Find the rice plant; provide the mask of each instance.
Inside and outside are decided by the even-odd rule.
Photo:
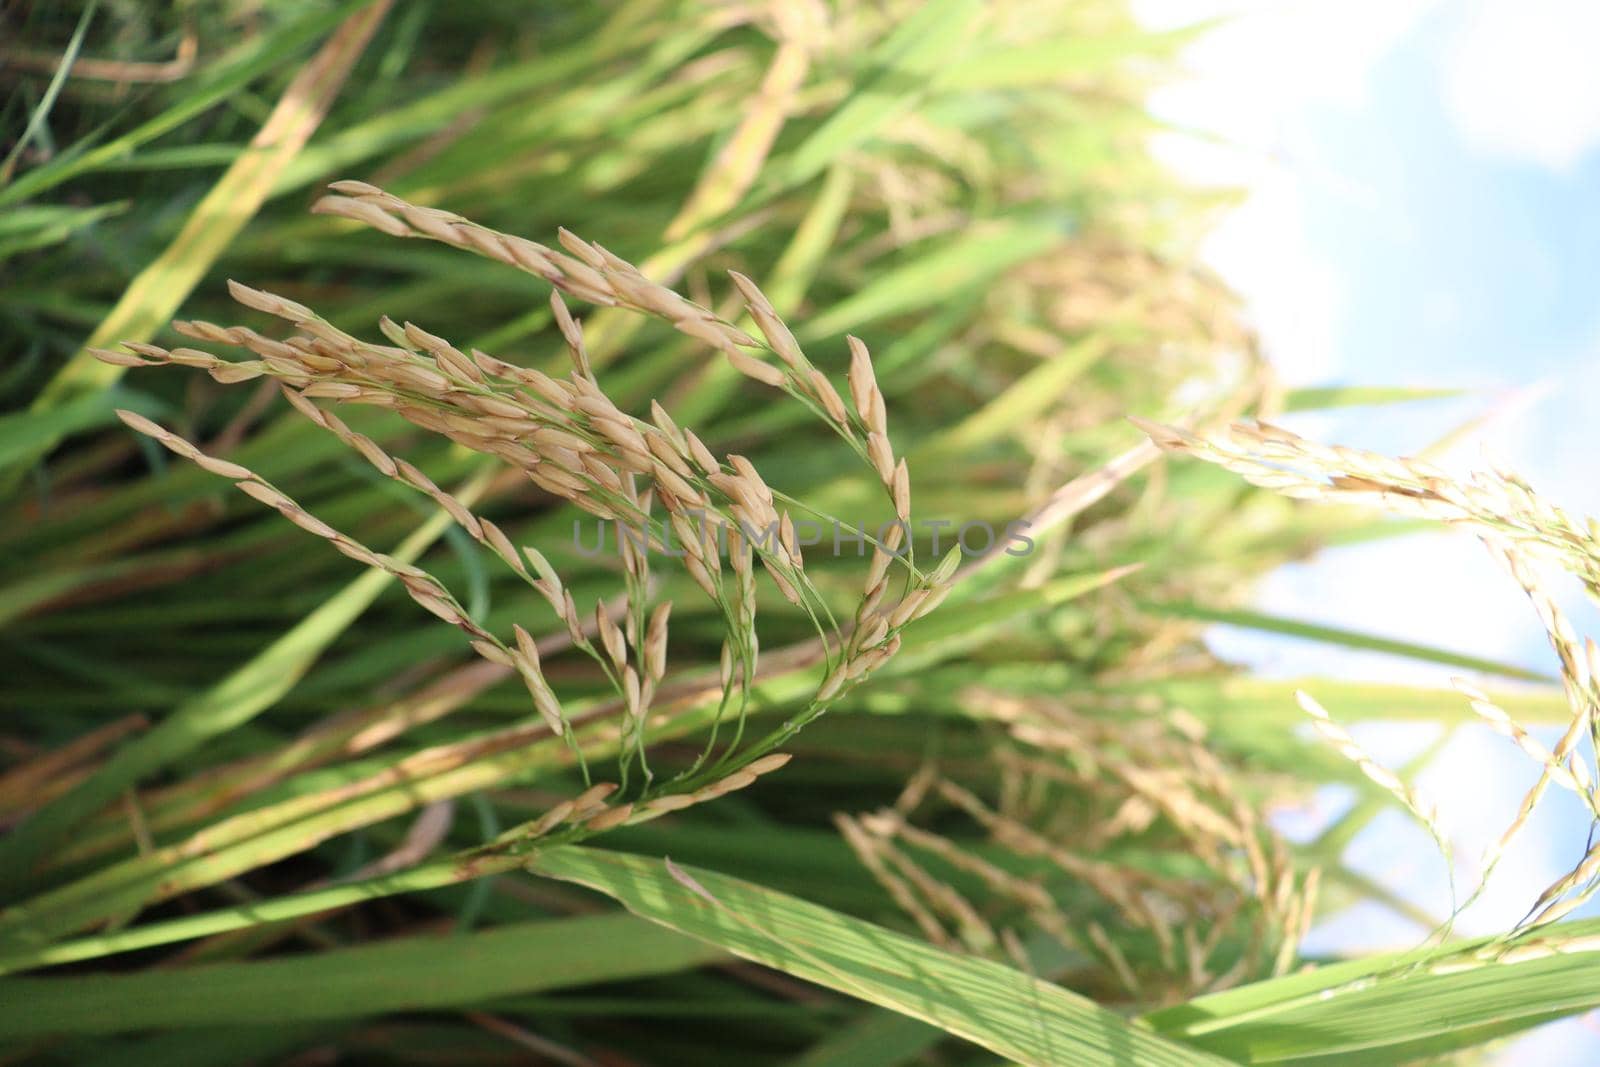
[[[1544,769],[1499,850],[1552,788],[1595,802],[1593,652],[1559,616],[1539,560],[1595,583],[1595,535],[1504,472],[1460,482],[1422,464],[1315,445],[1271,426],[1285,410],[1426,400],[1420,390],[1281,388],[1224,288],[1191,258],[1218,203],[1175,182],[1148,155],[1144,97],[1187,37],[1141,31],[1119,2],[434,5],[302,1],[150,11],[114,4],[8,9],[0,312],[0,627],[0,1027],[8,1063],[986,1064],[1393,1063],[1457,1053],[1595,1004],[1595,923],[1568,915],[1596,886],[1592,851],[1502,936],[1467,942],[1450,932],[1451,900],[1420,910],[1345,865],[1342,846],[1395,804],[1435,824],[1404,769],[1379,765],[1344,726],[1377,717],[1488,723]],[[1258,576],[1332,542],[1388,536],[1438,521],[1475,530],[1529,594],[1560,662],[1560,677],[1240,608]],[[1258,679],[1214,657],[1202,637],[1211,619],[1448,663],[1468,674],[1457,689],[1409,689],[1348,678]],[[1307,926],[1361,899],[1415,918],[1438,935],[1391,957],[1307,958]],[[1358,803],[1315,841],[1286,841],[1273,816],[1322,783],[1349,786]]]

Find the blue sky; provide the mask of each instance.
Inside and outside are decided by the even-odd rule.
[[[1454,123],[1440,89],[1450,42],[1460,30],[1465,5],[1450,5],[1425,19],[1372,69],[1368,106],[1354,111],[1324,104],[1307,109],[1312,157],[1304,163],[1315,174],[1336,175],[1338,180],[1306,181],[1306,241],[1335,265],[1344,291],[1335,326],[1339,377],[1354,381],[1401,379],[1499,387],[1575,381],[1600,351],[1600,312],[1595,283],[1600,277],[1600,153],[1591,152],[1564,169],[1482,151]],[[1539,413],[1547,431],[1552,420],[1582,431],[1586,412],[1571,389],[1543,398]],[[1560,460],[1541,447],[1524,458],[1541,465]]]
[[[1589,0],[1138,0],[1135,7],[1154,25],[1180,25],[1218,12],[1237,16],[1185,53],[1192,78],[1157,96],[1158,114],[1210,137],[1163,137],[1157,149],[1192,179],[1246,188],[1249,199],[1219,228],[1203,255],[1243,295],[1269,355],[1290,384],[1404,384],[1471,388],[1464,400],[1301,417],[1294,428],[1319,439],[1401,453],[1416,451],[1472,416],[1495,413],[1475,438],[1572,512],[1600,513],[1600,106],[1600,66],[1588,52],[1600,37],[1600,5]],[[1470,538],[1444,534],[1334,551],[1273,576],[1258,594],[1263,609],[1550,669],[1554,659],[1525,600]],[[1458,877],[1473,878],[1472,858],[1509,822],[1534,773],[1531,764],[1485,728],[1457,731],[1418,782],[1454,825]],[[1469,932],[1502,929],[1581,854],[1588,824],[1575,799],[1549,805],[1463,925]],[[1324,675],[1447,685],[1450,672],[1379,656],[1349,654],[1220,629],[1212,642],[1224,654],[1280,676]],[[1445,868],[1422,831],[1396,814],[1354,842],[1346,861],[1415,900],[1440,901]],[[1502,1052],[1498,1063],[1550,1066],[1600,1063],[1600,1033],[1582,1019],[1545,1028]],[[1374,908],[1335,917],[1313,933],[1317,950],[1405,947],[1421,933]],[[1392,766],[1435,739],[1427,729],[1378,728],[1362,737]],[[1331,793],[1283,820],[1288,831],[1336,816],[1340,798]],[[1597,615],[1575,593],[1564,602],[1582,631],[1594,633]],[[1482,464],[1473,446],[1455,451],[1450,467]]]

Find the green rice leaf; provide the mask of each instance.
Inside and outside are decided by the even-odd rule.
[[[1286,397],[1285,411],[1322,410],[1354,406],[1378,406],[1463,396],[1467,391],[1462,389],[1386,386],[1328,386],[1324,387],[1307,387],[1291,390]]]
[[[169,319],[266,200],[277,177],[316,130],[387,11],[389,3],[385,0],[359,8],[331,35],[322,49],[297,73],[255,139],[192,212],[181,231],[156,260],[141,271],[81,349],[38,394],[32,406],[35,411],[49,410],[75,396],[103,389],[120,378],[125,368],[101,363],[87,350],[128,341],[148,341]],[[36,451],[41,454],[54,442],[54,438]]]
[[[1600,1006],[1600,920],[1557,925],[1538,937],[1520,943],[1505,959],[1475,958],[1491,946],[1488,940],[1426,953],[1395,954],[1339,964],[1206,997],[1145,1016],[1145,1020],[1165,1034],[1246,1064],[1293,1064],[1297,1067],[1350,1067],[1399,1063],[1459,1050],[1554,1019]]]
[[[798,334],[802,341],[824,338],[856,329],[888,316],[937,305],[948,298],[1037,255],[1059,242],[1066,231],[1061,220],[1049,217],[1011,219],[972,225],[957,238],[881,274],[858,292],[809,320]]]
[[[1030,1067],[1109,1067],[1220,1064],[1228,1061],[1166,1041],[1076,994],[992,961],[952,955],[922,942],[754,884],[637,855],[564,847],[540,853],[527,865],[532,872],[581,884],[616,898],[632,912],[746,958],[926,1022]]]
[[[921,5],[869,59],[876,74],[851,96],[793,152],[779,172],[778,187],[791,187],[810,180],[847,152],[867,141],[893,120],[908,111],[927,90],[929,76],[949,62],[953,50],[960,48],[981,5],[971,0],[937,0]]]
[[[393,580],[388,573],[372,569],[348,584],[248,662],[195,699],[179,706],[154,729],[120,750],[92,775],[47,805],[0,842],[0,887],[11,888],[27,882],[36,859],[75,827],[107,805],[124,790],[220,733],[236,728],[268,708],[293,687],[326,648],[347,629]],[[392,553],[398,559],[410,563],[451,526],[451,517],[441,510],[433,515]],[[476,488],[459,496],[473,500],[483,483],[480,478]]]
[[[114,974],[0,980],[0,1039],[56,1033],[102,1033],[169,1028],[303,1022],[397,1012],[463,1008],[496,998],[676,972],[721,958],[723,951],[623,913],[528,922],[460,936],[416,936],[308,955],[124,975]]]

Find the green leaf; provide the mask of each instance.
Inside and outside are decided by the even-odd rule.
[[[1065,231],[1060,219],[1047,216],[1029,219],[1012,219],[975,224],[958,237],[891,270],[884,271],[861,290],[808,321],[796,334],[803,341],[830,337],[891,315],[938,305],[948,298],[1039,254],[1061,241]]]
[[[107,218],[122,214],[129,206],[129,201],[118,201],[82,208],[50,206],[16,208],[6,216],[0,216],[0,261],[24,252],[61,242]]]
[[[464,1007],[500,997],[676,972],[721,958],[720,950],[621,912],[602,915],[522,923],[462,936],[409,937],[352,948],[275,959],[140,973],[0,980],[0,1039],[55,1033],[102,1033],[163,1028],[292,1023],[394,1012]]]
[[[1481,721],[1461,694],[1450,689],[1363,682],[1313,676],[1285,679],[1265,679],[1242,676],[1162,682],[1155,687],[1171,702],[1181,704],[1216,728],[1231,726],[1253,733],[1305,720],[1293,697],[1297,689],[1307,691],[1336,712],[1342,722],[1381,720],[1428,721],[1452,724]],[[1490,700],[1526,724],[1564,724],[1570,721],[1572,711],[1562,691],[1552,686],[1488,689]]]
[[[563,846],[539,854],[527,865],[531,872],[582,884],[618,899],[630,911],[748,959],[921,1020],[1030,1067],[1120,1067],[1226,1063],[1212,1056],[1168,1042],[1076,994],[989,960],[953,955],[886,929],[744,881],[641,856]]]
[[[1328,386],[1324,387],[1308,387],[1291,390],[1286,397],[1285,411],[1322,410],[1354,406],[1377,406],[1462,396],[1467,392],[1463,389],[1386,386]]]
[[[886,675],[901,675],[953,657],[993,636],[999,628],[1032,618],[1116,582],[1134,570],[1129,567],[1116,567],[1108,570],[1065,575],[1031,589],[1003,592],[979,599],[960,601],[953,610],[938,611],[907,626],[904,632],[902,650],[885,668]]]
[[[81,396],[57,408],[41,411],[22,411],[0,417],[0,468],[32,457],[43,447],[62,436],[115,422],[114,408],[125,407],[144,413],[152,411],[150,404],[122,391],[106,391],[93,395]]]
[[[1487,940],[1426,953],[1402,953],[1343,963],[1210,996],[1145,1016],[1145,1020],[1164,1033],[1243,1063],[1341,1067],[1399,1063],[1462,1049],[1557,1018],[1600,1006],[1600,921],[1590,920],[1555,926],[1541,936],[1521,942],[1506,960],[1476,958],[1491,943]]]
[[[1209,21],[1160,35],[1138,30],[1124,31],[1108,30],[1097,34],[992,47],[951,66],[937,77],[937,86],[943,92],[967,92],[1057,85],[1090,73],[1124,65],[1131,57],[1153,54],[1169,55],[1194,40],[1214,24]]]
[[[801,1056],[788,1062],[784,1067],[892,1067],[911,1062],[945,1037],[940,1030],[909,1016],[873,1010],[848,1027],[827,1037]]]
[[[988,443],[1010,433],[1027,428],[1032,421],[1060,403],[1068,386],[1110,351],[1112,338],[1104,333],[1095,333],[1073,343],[1054,357],[1044,361],[1010,384],[1005,390],[935,441],[940,451],[947,455]]]
[[[846,153],[873,137],[880,129],[911,108],[928,89],[928,77],[948,63],[952,53],[970,38],[969,30],[980,5],[972,0],[937,0],[919,6],[869,59],[877,72],[796,149],[780,169],[776,187],[790,187],[808,181]]]
[[[106,387],[126,370],[97,361],[87,349],[129,341],[146,341],[160,329],[265,202],[277,178],[318,127],[389,8],[386,2],[359,7],[328,39],[320,51],[296,73],[258,134],[195,208],[171,244],[133,280],[85,345],[35,398],[34,410],[46,410],[76,395]]]
[[[347,585],[248,662],[203,693],[175,709],[162,723],[119,751],[95,773],[45,806],[0,842],[0,887],[10,888],[28,882],[35,861],[69,831],[113,801],[125,789],[217,735],[241,725],[269,707],[290,690],[328,646],[347,629],[393,580],[388,573],[372,569]],[[415,559],[451,525],[452,519],[442,510],[435,513],[392,553],[404,563]],[[468,502],[476,498],[487,480],[481,476],[457,497]]]
[[[0,186],[9,181],[22,154],[44,126],[81,50],[85,35],[98,9],[98,0],[92,0],[85,7],[69,42],[39,104],[33,109],[26,127],[14,143],[0,166]]]
[[[14,952],[0,951],[0,975],[77,962],[297,919],[393,895],[430,890],[500,873],[516,866],[510,859],[454,857],[410,867],[404,871],[256,901],[219,910],[190,915]]]
[[[331,9],[316,10],[282,28],[274,35],[243,47],[217,70],[208,70],[197,78],[198,88],[173,106],[117,138],[91,149],[80,143],[47,164],[29,171],[0,191],[0,208],[16,204],[80,175],[114,163],[131,155],[136,148],[178,127],[225,100],[262,75],[282,68],[296,53],[372,0],[349,0]]]
[[[242,1063],[278,1063],[292,1058],[293,1054],[311,1044],[331,1028],[326,1023],[279,1027],[263,1024],[241,1027],[164,1031],[145,1036],[111,1040],[89,1038],[71,1042],[69,1055],[75,1067],[203,1067],[235,1067]]]

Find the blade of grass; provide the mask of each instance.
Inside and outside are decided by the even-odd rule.
[[[722,950],[621,912],[600,915],[527,922],[460,936],[418,936],[301,956],[123,975],[104,974],[51,978],[11,978],[0,981],[0,1039],[57,1033],[113,1033],[134,1030],[301,1022],[397,1012],[459,1008],[506,996],[673,973],[725,957]]]
[[[863,288],[810,320],[796,334],[804,342],[830,337],[895,314],[936,305],[956,293],[968,291],[1009,268],[1043,252],[1063,239],[1065,232],[1060,219],[1042,217],[1030,219],[1006,219],[967,227],[958,237],[930,250],[894,269],[883,272]]]
[[[92,0],[86,6],[62,55],[61,60],[38,105],[34,108],[26,126],[0,165],[0,187],[9,183],[22,153],[45,124],[81,50],[85,35],[98,9],[98,0]]]
[[[0,469],[35,455],[54,441],[69,434],[115,422],[114,409],[124,407],[146,414],[154,414],[154,406],[148,398],[122,390],[107,389],[98,393],[80,396],[50,410],[18,412],[0,417]]]
[[[924,943],[760,886],[699,869],[686,869],[641,856],[563,846],[539,854],[527,865],[531,872],[584,885],[619,900],[630,911],[745,958],[924,1021],[1030,1067],[1079,1067],[1226,1063],[1210,1055],[1170,1043],[1075,994],[989,960],[951,955]]]
[[[1062,576],[1036,588],[962,601],[959,610],[932,615],[904,629],[902,653],[885,670],[885,677],[913,672],[934,663],[958,657],[962,651],[993,637],[998,628],[1037,618],[1040,614],[1115,583],[1138,568],[1134,567],[1116,567],[1109,570]]]
[[[273,193],[280,194],[300,188],[362,163],[389,150],[425,139],[464,113],[505,102],[548,86],[583,82],[585,70],[637,46],[641,38],[651,36],[652,28],[645,26],[606,28],[557,52],[452,84],[420,99],[380,113],[338,131],[301,153],[280,175]]]
[[[78,208],[34,207],[13,209],[9,218],[0,218],[0,262],[21,253],[63,242],[102,221],[125,213],[131,204],[128,200]]]
[[[1461,389],[1388,386],[1327,386],[1323,387],[1307,387],[1291,390],[1286,397],[1285,410],[1292,412],[1329,409],[1354,406],[1377,406],[1462,396],[1467,392]]]
[[[1004,391],[933,442],[937,451],[947,455],[988,443],[1023,426],[1058,403],[1066,387],[1107,354],[1111,347],[1111,339],[1106,333],[1096,333],[1074,343],[1054,357],[1045,361],[1015,381]]]
[[[1562,924],[1509,950],[1513,954],[1499,959],[1491,938],[1427,953],[1399,953],[1343,963],[1210,996],[1145,1016],[1144,1020],[1161,1032],[1246,1064],[1346,1065],[1391,1064],[1446,1053],[1480,1043],[1489,1036],[1510,1033],[1600,1005],[1600,920]]]
[[[250,661],[191,702],[177,708],[155,728],[121,750],[86,781],[42,809],[0,843],[0,887],[9,892],[29,883],[33,866],[42,854],[78,825],[113,801],[123,790],[220,733],[234,728],[271,706],[301,678],[316,659],[377,597],[392,580],[388,573],[374,569],[354,580]],[[451,516],[440,510],[404,541],[392,555],[406,563],[416,558],[451,526]],[[493,471],[484,471],[457,496],[468,505],[482,493]]]
[[[1019,88],[1029,86],[1058,84],[1085,73],[1120,65],[1132,56],[1171,55],[1215,26],[1214,21],[1205,21],[1164,33],[1154,33],[1138,28],[1114,30],[1063,40],[1050,40],[995,47],[950,66],[936,77],[939,89],[950,92]]]
[[[331,10],[319,10],[292,23],[264,42],[247,46],[222,69],[201,79],[202,87],[172,107],[115,139],[93,148],[75,146],[47,165],[28,171],[0,191],[0,208],[14,205],[73,178],[128,158],[136,148],[173,130],[241,90],[247,83],[277,68],[308,43],[314,41],[371,0],[348,0]]]
[[[1326,704],[1338,706],[1341,720],[1354,721],[1386,719],[1431,721],[1450,724],[1482,721],[1457,691],[1381,683],[1355,682],[1329,677],[1303,677],[1292,679],[1266,679],[1243,676],[1226,676],[1218,678],[1164,682],[1152,687],[1172,702],[1185,706],[1209,724],[1221,728],[1231,724],[1243,730],[1260,731],[1272,725],[1300,724],[1305,716],[1296,705],[1294,694],[1298,689],[1314,694]],[[1568,724],[1572,712],[1563,692],[1552,687],[1490,689],[1491,700],[1527,724]]]
[[[52,408],[70,398],[111,385],[125,369],[97,361],[86,349],[150,339],[168,320],[265,201],[276,180],[321,123],[393,0],[377,0],[348,17],[290,83],[261,130],[195,209],[169,247],[131,282],[113,309],[78,352],[39,394],[32,406],[35,412]]]
[[[668,241],[677,241],[689,235],[697,228],[734,208],[756,179],[809,71],[811,41],[784,39],[780,40],[767,74],[738,127],[702,173],[689,197],[662,236]]]
[[[929,76],[950,62],[952,52],[959,50],[982,6],[971,0],[937,0],[920,6],[867,60],[878,73],[849,98],[783,162],[767,185],[778,188],[792,187],[808,181],[912,107],[927,90]]]
[[[833,249],[848,208],[855,181],[853,172],[846,165],[836,164],[829,168],[817,192],[800,223],[769,275],[765,285],[768,297],[781,316],[793,314],[814,282],[828,255]]]
[[[293,1058],[294,1054],[329,1036],[330,1024],[313,1024],[294,1027],[273,1027],[269,1025],[161,1032],[145,1037],[133,1037],[119,1040],[91,1039],[73,1043],[75,1067],[221,1067],[235,1067],[242,1063],[280,1063]]]
[[[522,858],[502,855],[465,860],[454,858],[422,864],[397,873],[274,898],[39,947],[28,948],[0,954],[0,974],[73,963],[287,921],[398,894],[435,889],[514,869],[522,864]]]
[[[798,1058],[789,1061],[784,1067],[893,1067],[910,1062],[944,1039],[943,1031],[908,1016],[880,1011],[872,1011],[857,1022],[824,1039]]]

